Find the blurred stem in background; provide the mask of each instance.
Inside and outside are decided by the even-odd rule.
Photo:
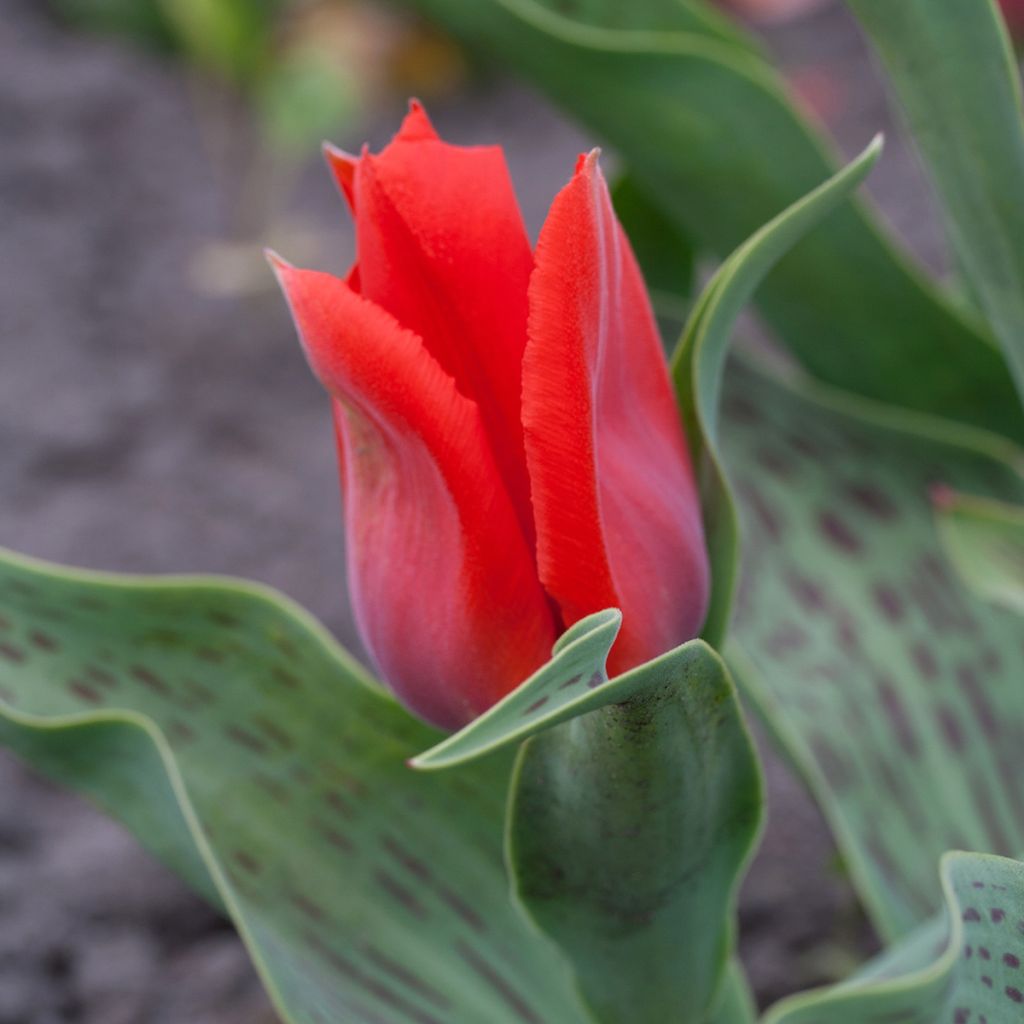
[[[457,47],[413,19],[364,0],[48,0],[57,13],[71,25],[121,36],[185,64],[200,135],[227,210],[223,232],[198,251],[189,272],[193,285],[202,291],[235,296],[273,287],[262,257],[262,247],[269,242],[294,254],[302,262],[318,262],[322,233],[286,213],[297,177],[322,139],[355,135],[369,112],[397,92],[431,97],[452,90],[464,77],[464,62]]]

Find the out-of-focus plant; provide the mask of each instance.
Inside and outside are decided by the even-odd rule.
[[[385,102],[395,89],[432,95],[449,89],[463,77],[459,50],[419,25],[364,0],[104,0],[50,0],[71,24],[118,34],[177,57],[188,70],[202,140],[227,202],[229,218],[223,232],[198,253],[190,276],[200,289],[229,293],[262,290],[268,285],[261,250],[267,238],[314,258],[322,238],[321,232],[288,218],[287,207],[297,175],[322,139],[354,132],[368,112]]]
[[[871,211],[849,199],[879,154],[877,143],[839,171],[754,41],[699,0],[410,0],[479,53],[505,60],[614,145],[626,163],[616,219],[594,157],[584,157],[530,252],[499,153],[446,147],[417,108],[385,153],[329,157],[356,220],[358,261],[344,280],[275,262],[313,367],[331,394],[338,428],[357,618],[387,685],[446,734],[412,716],[294,605],[248,583],[136,580],[77,573],[7,555],[0,559],[0,739],[50,775],[90,794],[233,917],[288,1024],[749,1024],[756,1017],[735,952],[734,899],[762,818],[761,780],[732,675],[818,799],[885,952],[835,988],[793,996],[767,1012],[769,1024],[1017,1024],[1024,1006],[1024,781],[1017,768],[1024,739],[1024,450],[1024,125],[1019,81],[997,7],[988,0],[849,0],[888,72],[933,183],[972,305],[927,279],[890,245]],[[738,316],[754,293],[784,357],[726,359]],[[672,317],[690,310],[666,373],[628,235]],[[693,257],[719,265],[692,302]]]

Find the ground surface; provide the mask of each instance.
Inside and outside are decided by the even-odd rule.
[[[43,17],[35,0],[0,0],[0,338],[0,543],[32,554],[92,567],[136,571],[225,571],[270,581],[309,606],[347,641],[352,633],[346,610],[334,459],[325,406],[303,363],[282,305],[272,293],[250,301],[206,298],[190,288],[184,268],[203,243],[223,230],[226,206],[201,150],[187,90],[174,68],[112,43],[64,32]],[[232,930],[102,816],[0,755],[0,1024],[258,1024],[273,1019]],[[762,1001],[845,970],[844,951],[864,949],[867,933],[835,865],[830,838],[814,807],[776,759],[768,757],[772,823],[742,900],[743,950]],[[485,94],[445,103],[434,111],[441,129],[458,141],[504,142],[532,232],[586,140],[526,92],[501,84]],[[842,110],[832,111],[844,148],[857,149],[887,120],[880,90],[866,70],[860,42],[841,12],[832,10],[772,39],[795,69],[827,58],[847,86]],[[911,162],[897,145],[874,179],[884,204],[933,260],[939,239]],[[317,167],[300,194],[299,213],[312,223],[337,223],[336,264],[351,243],[344,215],[327,180]],[[368,133],[378,142],[398,112],[388,110]]]

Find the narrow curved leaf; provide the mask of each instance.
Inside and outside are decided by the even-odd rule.
[[[718,656],[701,641],[693,641],[606,684],[603,689],[620,700],[536,736],[522,746],[509,809],[509,858],[516,895],[541,930],[557,942],[575,968],[580,988],[596,1019],[606,1024],[697,1024],[711,1017],[732,952],[735,892],[758,832],[762,801],[760,772],[728,672]],[[743,1020],[741,991],[729,990],[729,1012]]]
[[[610,649],[617,635],[622,616],[618,610],[610,609],[583,618],[559,638],[550,661],[522,684],[482,715],[429,750],[412,759],[411,766],[422,769],[440,769],[467,762],[514,744],[538,732],[601,706],[613,700],[624,700],[635,691],[620,684],[621,676],[609,686],[605,663]]]
[[[696,462],[704,474],[701,489],[713,575],[711,602],[704,635],[712,644],[719,644],[726,633],[730,615],[737,560],[737,524],[732,495],[724,479],[718,451],[719,405],[728,345],[736,318],[770,269],[809,230],[837,208],[863,182],[882,149],[879,137],[853,162],[759,230],[722,264],[698,301],[672,360],[672,372]]]
[[[1020,395],[1024,400],[1024,111],[1018,67],[994,0],[849,0],[884,62],[942,202],[952,241],[973,294],[1002,346]]]
[[[427,775],[409,770],[405,761],[440,737],[410,717],[356,666],[304,612],[268,590],[225,581],[151,581],[69,572],[7,554],[0,556],[0,739],[52,777],[94,797],[202,891],[213,894],[231,914],[282,1017],[289,1024],[500,1024],[587,1023],[560,957],[526,925],[510,898],[501,854],[509,761],[496,757],[448,775]]]
[[[959,494],[943,488],[932,494],[936,500],[939,534],[949,558],[967,584],[984,598],[1024,615],[1024,507]]]
[[[568,19],[554,0],[404,0],[463,39],[473,50],[491,54],[530,80],[623,155],[635,179],[700,247],[724,256],[835,170],[825,148],[787,99],[783,81],[766,61],[692,20],[683,25],[673,3],[619,4],[584,2],[573,5]],[[868,211],[854,203],[804,239],[773,271],[759,297],[759,306],[770,324],[806,367],[822,379],[870,397],[937,413],[1024,439],[1024,414],[998,349],[892,248]],[[618,12],[636,6],[643,12],[624,29]]]
[[[981,854],[949,853],[942,859],[941,876],[946,903],[944,921],[928,926],[908,944],[882,958],[880,963],[840,986],[787,999],[767,1013],[763,1024],[996,1024],[1008,1024],[1024,1019],[1024,863]]]

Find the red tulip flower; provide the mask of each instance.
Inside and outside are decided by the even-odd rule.
[[[332,397],[342,474],[352,602],[358,627],[384,680],[413,711],[442,727],[459,727],[492,705],[545,661],[559,632],[582,617],[609,606],[623,609],[623,623],[609,666],[617,674],[696,636],[705,617],[709,576],[699,505],[688,452],[645,286],[594,155],[580,157],[574,177],[556,198],[532,253],[502,153],[496,147],[456,147],[440,141],[421,107],[414,103],[397,136],[381,153],[354,157],[329,149],[328,159],[355,218],[358,260],[345,279],[274,261],[310,364]]]

